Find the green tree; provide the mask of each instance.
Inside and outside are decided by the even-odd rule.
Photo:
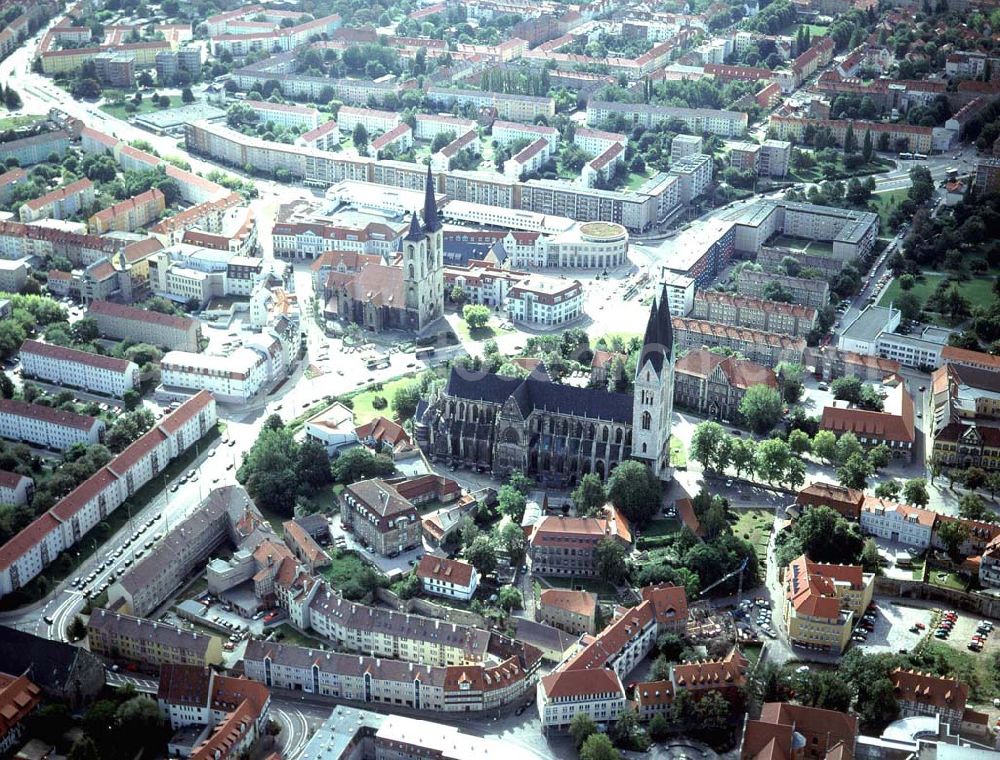
[[[581,748],[579,754],[580,760],[620,760],[620,753],[613,745],[610,738],[604,734],[597,733],[591,735],[586,739]]]
[[[481,575],[486,576],[495,570],[497,563],[497,555],[496,548],[490,536],[482,534],[476,536],[465,550],[465,559],[474,566]]]
[[[870,129],[866,130],[862,150],[862,155],[865,163],[871,163],[875,153],[871,131]]]
[[[416,410],[421,398],[420,385],[415,382],[413,383],[408,383],[397,388],[394,393],[392,401],[392,407],[398,420],[405,421],[414,417]]]
[[[844,153],[848,155],[857,152],[857,139],[855,135],[852,122],[848,122],[844,138]]]
[[[811,559],[818,562],[830,562],[850,564],[856,562],[863,547],[863,540],[857,525],[849,522],[833,509],[823,506],[806,508],[802,515],[779,540],[778,564],[782,566],[786,565],[799,554],[804,553]]]
[[[860,563],[866,572],[876,573],[880,569],[882,562],[877,545],[873,539],[870,538],[865,540],[860,557]]]
[[[796,429],[790,432],[788,436],[788,444],[793,453],[797,455],[808,454],[812,448],[812,443],[808,434],[804,430]]]
[[[295,470],[299,480],[300,487],[308,493],[313,493],[333,483],[334,481],[329,459],[322,444],[312,439],[306,438],[298,449]]]
[[[729,703],[719,691],[712,690],[706,693],[696,704],[696,712],[699,723],[699,729],[711,731],[719,731],[727,725],[731,708]]]
[[[360,154],[366,153],[369,141],[369,136],[367,130],[363,124],[359,123],[355,127],[352,134],[352,140],[353,144]]]
[[[812,445],[812,450],[814,454],[827,462],[831,463],[835,461],[837,456],[836,450],[837,442],[836,435],[830,431],[822,430],[817,432],[813,438]]]
[[[582,747],[588,738],[598,732],[598,728],[590,716],[584,712],[577,712],[570,721],[569,732],[578,750]]]
[[[0,370],[0,396],[4,399],[12,399],[15,391],[15,387],[9,376],[4,371]]]
[[[872,465],[865,458],[862,454],[852,454],[837,470],[838,482],[845,487],[861,490],[865,489],[867,485],[867,480],[873,473]]]
[[[512,586],[504,586],[498,591],[497,598],[498,605],[507,612],[518,609],[522,609],[523,605],[523,601],[521,593],[518,589]]]
[[[987,475],[986,471],[978,467],[970,467],[964,472],[963,485],[970,490],[978,490],[987,484]]]
[[[289,518],[293,516],[298,487],[298,476],[296,472],[298,445],[290,432],[285,429],[274,430],[264,427],[247,453],[237,473],[237,480],[244,485],[256,504],[265,510]]]
[[[804,390],[803,378],[806,370],[801,364],[786,362],[781,362],[776,367],[781,395],[785,402],[790,404],[798,402]]]
[[[725,430],[718,422],[704,422],[697,425],[692,436],[690,448],[692,458],[701,463],[704,468],[709,469],[715,460],[716,453],[721,443],[728,435]]]
[[[796,679],[796,698],[802,705],[840,712],[848,712],[853,696],[853,690],[836,671],[810,671],[803,674]]]
[[[781,395],[778,391],[763,384],[759,384],[749,387],[739,405],[739,411],[742,417],[753,431],[759,434],[763,434],[771,430],[783,416],[783,403]]]
[[[869,450],[867,454],[868,461],[875,472],[876,471],[883,469],[891,462],[892,456],[890,449],[884,444],[879,444]]]
[[[584,516],[590,516],[598,514],[603,508],[607,499],[607,495],[600,477],[594,473],[588,473],[582,477],[578,485],[571,496],[577,515]]]
[[[668,737],[670,729],[668,720],[661,714],[656,714],[651,720],[648,728],[650,736],[654,742],[662,742]]]
[[[501,486],[498,492],[498,507],[501,513],[508,516],[515,523],[520,524],[523,517],[526,505],[526,498],[519,490],[507,484]]]
[[[920,507],[925,507],[929,502],[929,497],[926,480],[922,478],[909,479],[903,486],[902,491],[903,500],[909,504]]]
[[[836,461],[839,463],[844,463],[854,456],[864,456],[864,450],[854,433],[849,431],[840,435],[837,441],[836,448]]]
[[[519,564],[522,559],[526,549],[526,541],[524,532],[518,523],[511,522],[506,522],[500,530],[498,539],[501,545],[511,559],[512,563]]]
[[[608,498],[624,515],[631,523],[641,528],[660,510],[662,486],[646,465],[634,460],[623,461],[616,467],[610,478],[608,489]]]
[[[184,87],[181,94],[182,102],[186,104],[193,103],[196,99],[190,87]]]
[[[667,632],[660,635],[657,640],[656,645],[657,651],[670,662],[680,662],[686,647],[684,640],[675,633]]]
[[[605,537],[598,542],[594,551],[595,565],[600,577],[617,585],[624,579],[627,573],[626,555],[625,550],[615,539]]]
[[[901,490],[901,486],[898,481],[891,479],[879,483],[875,490],[875,496],[892,501],[896,501],[899,497]]]
[[[937,532],[938,536],[947,552],[952,557],[956,559],[959,555],[961,547],[969,537],[969,529],[967,524],[958,520],[950,520],[941,524]]]
[[[769,439],[758,443],[755,454],[754,468],[759,478],[769,483],[782,482],[791,459],[791,449],[787,443],[779,439]]]
[[[992,522],[996,521],[996,515],[986,507],[985,503],[979,495],[972,493],[966,493],[961,498],[959,502],[959,515],[964,518],[970,520]]]
[[[392,461],[388,456],[374,454],[365,447],[355,447],[347,449],[332,462],[331,471],[336,483],[347,484],[360,480],[391,475],[395,469]]]
[[[490,316],[490,308],[484,305],[472,304],[466,304],[463,308],[463,318],[470,330],[474,331],[484,328],[488,323]]]
[[[81,618],[77,615],[73,619],[67,629],[67,633],[72,641],[81,641],[87,634],[86,628]]]

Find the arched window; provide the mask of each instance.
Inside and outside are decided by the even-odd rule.
[[[648,444],[644,443],[642,445],[642,452],[644,455],[647,451],[647,445]]]
[[[408,268],[408,273],[409,279],[413,279],[414,277],[414,265],[411,263]]]
[[[651,427],[651,415],[647,412],[643,412],[641,420],[641,426],[643,430],[649,430]]]

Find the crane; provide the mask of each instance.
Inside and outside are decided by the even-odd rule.
[[[742,591],[742,575],[748,565],[749,557],[743,559],[743,561],[740,566],[707,587],[699,591],[698,596],[700,597],[706,594],[707,592],[738,574],[739,576],[739,582],[737,600],[737,607],[741,601]]]

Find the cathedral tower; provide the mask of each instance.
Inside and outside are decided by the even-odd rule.
[[[409,229],[403,241],[403,275],[406,308],[417,316],[415,328],[421,329],[443,315],[444,303],[443,240],[443,229],[437,212],[433,178],[428,165],[423,214],[424,219],[422,227],[415,211],[412,215]]]
[[[670,459],[670,438],[672,418],[674,385],[674,351],[672,325],[665,285],[658,304],[655,299],[651,307],[634,380],[632,457],[646,462],[658,478],[667,479],[671,478]]]

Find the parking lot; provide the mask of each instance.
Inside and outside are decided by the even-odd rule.
[[[852,638],[852,645],[861,647],[865,651],[871,653],[898,653],[902,650],[910,651],[927,632],[932,622],[932,612],[930,608],[911,606],[893,602],[887,599],[875,599],[875,611],[871,632],[857,631],[854,637],[863,636],[861,642]],[[922,624],[923,630],[914,627]]]
[[[340,514],[331,516],[330,523],[331,539],[334,547],[357,552],[365,561],[374,566],[380,571],[391,578],[396,574],[404,574],[410,571],[424,554],[425,549],[422,545],[393,557],[383,556],[364,547],[359,543],[353,534],[343,529],[341,523]]]
[[[108,552],[91,572],[84,576],[78,576],[71,579],[70,584],[71,588],[79,590],[88,598],[96,597],[108,589],[115,580],[123,575],[133,564],[144,556],[165,533],[157,527],[157,522],[163,517],[158,513],[143,523],[136,523],[134,532],[116,549]]]

